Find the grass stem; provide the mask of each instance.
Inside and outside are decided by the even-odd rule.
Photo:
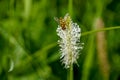
[[[116,26],[114,27],[110,27],[101,29],[95,30],[84,32],[82,33],[82,37],[83,36],[94,33],[104,31],[117,29],[120,29],[120,26]]]

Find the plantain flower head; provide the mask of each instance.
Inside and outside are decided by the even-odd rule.
[[[65,18],[59,18],[61,19],[55,18],[55,19],[58,23],[59,24],[57,30],[56,29],[57,33],[57,34],[60,38],[60,40],[58,40],[59,45],[60,47],[61,57],[60,57],[62,62],[65,66],[65,68],[69,68],[71,64],[76,63],[77,63],[77,59],[79,58],[79,52],[82,48],[82,47],[80,43],[81,30],[78,24],[77,23],[73,23],[73,22],[70,17],[69,14],[67,14],[63,17]]]

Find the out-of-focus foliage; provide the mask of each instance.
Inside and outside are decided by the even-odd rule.
[[[67,71],[61,64],[59,57],[60,56],[59,49],[57,42],[58,38],[56,34],[56,29],[58,24],[55,22],[54,17],[58,17],[63,16],[67,13],[68,13],[68,0],[0,0],[0,80],[66,80],[67,76]],[[107,27],[120,26],[120,1],[118,0],[73,0],[72,17],[74,22],[77,22],[80,26],[82,30],[82,32],[93,30],[93,26],[94,20],[96,17],[101,16],[104,22],[106,28]],[[99,68],[97,57],[96,47],[96,43],[91,36],[95,34],[93,34],[85,36],[81,36],[81,42],[85,43],[84,44],[84,49],[80,52],[82,53],[78,61],[79,67],[76,65],[74,65],[74,79],[77,80],[82,80],[80,79],[87,80],[103,80],[103,76]],[[111,30],[106,32],[107,50],[108,59],[110,66],[110,73],[109,80],[119,80],[120,78],[120,31],[119,29],[117,30]],[[8,72],[10,68],[13,68],[13,70],[9,72]],[[11,66],[13,62],[14,66]],[[88,67],[83,67],[86,66],[86,63]],[[84,78],[87,77],[86,79]]]

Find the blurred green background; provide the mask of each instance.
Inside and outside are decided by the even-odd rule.
[[[100,25],[94,26],[96,24],[95,20],[97,19],[101,19],[103,25],[104,22],[104,28],[118,26],[120,26],[120,0],[73,0],[71,6],[70,0],[0,0],[0,80],[66,80],[67,78],[67,71],[61,63],[60,59],[59,46],[57,45],[57,41],[59,38],[57,35],[56,31],[57,25],[58,25],[54,19],[54,17],[63,17],[65,14],[70,12],[71,18],[72,16],[73,21],[79,24],[82,31],[82,33],[93,30],[94,30]],[[82,36],[81,39],[81,43],[84,43],[84,47],[82,51],[80,53],[80,57],[78,61],[79,66],[78,67],[75,63],[74,68],[74,80],[120,80],[120,29],[117,29],[113,30],[105,31],[105,37],[103,38],[106,45],[106,49],[104,50],[104,46],[103,49],[105,53],[106,54],[102,56],[105,56],[105,60],[102,61],[102,57],[100,57],[98,53],[100,53],[99,49],[97,47],[98,42],[99,44],[99,40],[97,41],[96,37],[96,33],[88,35]],[[103,62],[105,61],[106,63]]]

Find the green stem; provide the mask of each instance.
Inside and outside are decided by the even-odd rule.
[[[83,36],[94,33],[102,31],[112,30],[115,29],[119,29],[120,27],[120,26],[115,26],[117,27],[112,27],[106,28],[95,30],[84,32],[81,34]]]
[[[73,64],[71,64],[70,66],[70,70],[69,68],[67,79],[69,80],[73,80]],[[70,15],[71,17],[72,15],[72,11],[73,5],[72,4],[73,0],[67,0],[69,1],[68,4],[68,11]]]
[[[69,0],[68,7],[68,11],[71,16],[72,16],[72,6],[73,8],[72,4],[72,0]]]
[[[73,64],[71,64],[70,68],[68,70],[67,80],[73,80]]]
[[[70,80],[73,80],[73,64],[71,64],[70,69]]]

